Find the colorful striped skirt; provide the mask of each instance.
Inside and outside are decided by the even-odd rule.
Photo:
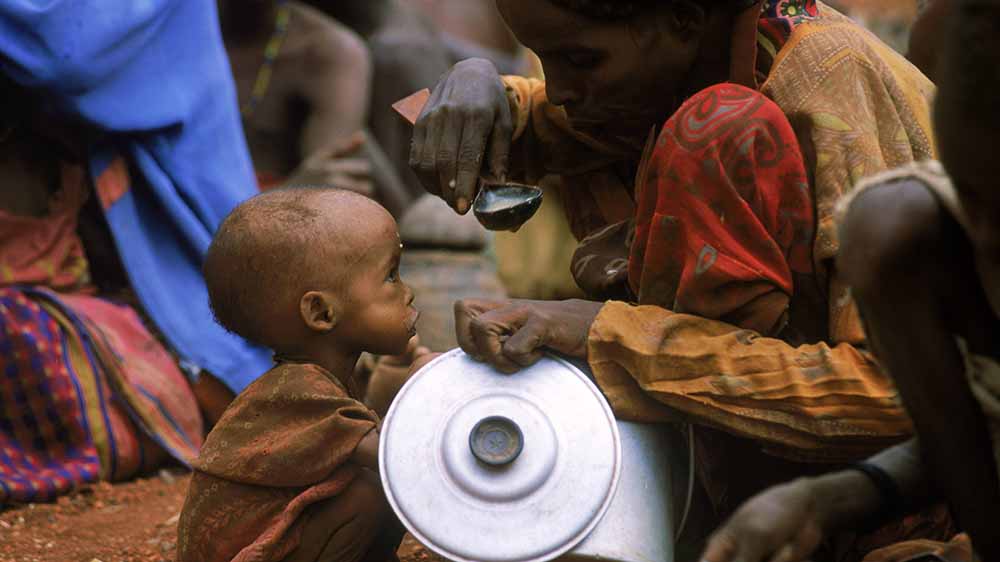
[[[88,295],[55,293],[38,287],[14,286],[0,288],[0,504],[49,500],[89,481],[125,479],[161,464],[167,454],[185,465],[195,457],[202,441],[203,425],[194,395],[172,356],[150,333],[130,307]]]

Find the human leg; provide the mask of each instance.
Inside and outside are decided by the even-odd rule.
[[[377,473],[363,469],[361,473],[340,495],[311,507],[307,513],[308,519],[303,528],[299,547],[284,562],[382,562],[396,560],[395,552],[402,538],[403,531],[385,499]]]

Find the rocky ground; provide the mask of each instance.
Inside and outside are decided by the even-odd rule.
[[[175,559],[177,522],[187,486],[188,476],[181,470],[164,470],[151,477],[114,485],[101,483],[86,487],[53,503],[20,505],[0,511],[0,562],[171,562]],[[436,562],[440,561],[408,536],[399,551],[402,562]]]

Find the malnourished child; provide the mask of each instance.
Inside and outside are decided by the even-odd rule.
[[[305,188],[270,191],[243,203],[223,222],[210,248],[204,266],[210,300],[218,321],[231,331],[274,350],[275,366],[238,395],[209,435],[197,461],[179,524],[178,562],[393,560],[403,532],[384,499],[377,473],[379,416],[360,401],[365,389],[353,370],[361,352],[399,356],[414,336],[417,317],[412,292],[398,277],[401,246],[394,220],[386,210],[363,196],[342,190]]]

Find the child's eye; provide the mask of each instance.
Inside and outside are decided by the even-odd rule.
[[[399,281],[399,273],[398,268],[393,268],[389,273],[386,279],[387,282],[394,283]]]

